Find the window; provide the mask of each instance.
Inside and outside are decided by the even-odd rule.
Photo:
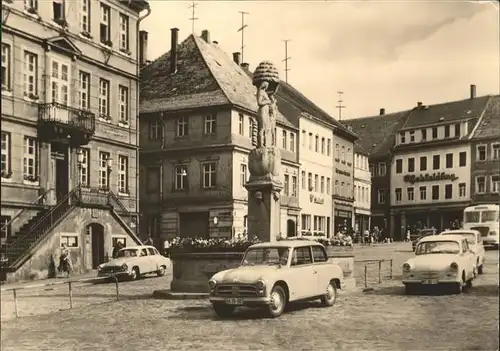
[[[494,160],[496,160],[500,159],[500,145],[499,143],[495,143],[491,145],[492,151],[492,153],[491,151],[493,161]]]
[[[76,235],[61,235],[60,238],[61,248],[64,243],[67,247],[71,247],[75,248],[78,247],[78,236]]]
[[[427,137],[427,131],[426,129],[422,129],[421,131],[422,141],[426,141]]]
[[[341,155],[341,162],[344,163],[346,162],[346,159],[345,146],[342,146]]]
[[[70,97],[69,90],[70,86],[69,71],[69,65],[52,59],[50,80],[51,88],[51,101],[59,103],[63,105],[68,106]],[[57,118],[64,121],[69,122],[69,114],[62,110],[56,111]]]
[[[178,165],[174,167],[175,174],[175,178],[174,189],[177,190],[184,190],[188,188],[188,179],[187,166],[185,165]]]
[[[400,188],[396,188],[395,191],[395,201],[397,202],[401,202],[402,200],[402,189]]]
[[[433,168],[434,170],[438,170],[440,167],[440,155],[434,155],[433,158]]]
[[[426,200],[426,192],[427,188],[426,186],[423,186],[419,187],[420,196],[420,200]]]
[[[314,191],[317,192],[319,191],[319,178],[317,174],[314,177]]]
[[[326,182],[326,193],[329,194],[330,194],[330,191],[331,181],[329,177],[327,177]]]
[[[321,176],[320,181],[320,192],[323,193],[325,192],[325,177],[323,176]]]
[[[306,131],[304,130],[302,130],[302,146],[304,146],[305,148],[306,144]]]
[[[316,236],[324,236],[325,234],[325,217],[321,216],[314,216],[313,219],[313,235]]]
[[[282,148],[286,150],[287,148],[287,132],[288,131],[284,130],[282,132]]]
[[[110,12],[110,7],[102,3],[100,5],[100,42],[106,45],[107,45],[111,46],[112,44],[110,39],[111,37]]]
[[[413,187],[409,187],[408,189],[407,187],[407,195],[408,201],[413,201],[414,199],[414,189]]]
[[[345,182],[341,182],[340,189],[340,196],[345,196]]]
[[[129,193],[128,184],[128,170],[129,160],[127,156],[119,155],[118,158],[118,192],[122,194],[127,194]]]
[[[37,85],[38,69],[38,58],[36,54],[24,50],[24,95],[36,99],[37,97],[37,93],[38,89]]]
[[[120,119],[119,121],[123,124],[128,125],[129,123],[129,112],[128,108],[129,100],[129,93],[128,88],[123,86],[119,85],[119,115]]]
[[[372,177],[376,174],[374,172],[375,170],[373,164],[369,164],[369,171]]]
[[[251,141],[253,140],[254,128],[254,121],[250,116],[249,119],[249,137]]]
[[[464,183],[459,183],[458,185],[459,193],[459,197],[465,197],[466,195],[466,184]]]
[[[403,169],[403,160],[401,159],[397,159],[396,162],[396,172],[397,174],[401,174]]]
[[[110,82],[107,80],[100,78],[99,85],[99,112],[101,116],[106,117],[106,118],[110,116],[109,97],[110,97]]]
[[[290,132],[290,145],[289,143],[290,147],[289,149],[291,152],[295,152],[295,133]]]
[[[324,154],[325,154],[325,139],[323,136],[321,139],[321,153]]]
[[[126,247],[126,237],[112,237],[112,247],[116,247],[118,243],[121,243],[122,245],[122,247]]]
[[[161,121],[158,119],[154,119],[149,122],[149,139],[155,140],[162,139],[163,137],[163,130]]]
[[[2,43],[1,45],[2,51],[1,74],[1,78],[2,90],[5,90],[10,91],[11,89],[11,49],[10,45]]]
[[[328,139],[327,142],[327,156],[331,156],[331,139]]]
[[[410,139],[411,144],[413,142],[415,142],[415,131],[410,131],[409,133]]]
[[[386,174],[386,163],[384,162],[380,162],[378,165],[378,174],[381,176],[385,176]]]
[[[336,144],[335,155],[336,159],[339,160],[340,160],[340,151],[339,144]]]
[[[328,260],[328,258],[324,250],[319,246],[312,246],[312,250],[314,262],[327,262]]]
[[[290,182],[289,180],[289,176],[290,175],[286,174],[284,176],[284,194],[285,196],[289,196],[290,192],[289,191]]]
[[[38,143],[37,139],[30,137],[24,137],[24,148],[23,169],[24,179],[30,181],[38,181]]]
[[[415,170],[415,159],[413,158],[408,158],[408,172],[414,172]]]
[[[446,168],[453,168],[453,155],[452,153],[448,153],[447,155],[446,153]]]
[[[241,113],[239,113],[239,132],[237,132],[241,135],[244,135],[244,115]],[[250,136],[252,135],[251,131],[250,133],[249,132]]]
[[[299,247],[295,249],[294,250],[291,265],[292,266],[311,264],[312,262],[311,252],[309,247]]]
[[[491,176],[491,192],[494,193],[499,193],[500,191],[500,176],[498,175],[495,175]]]
[[[313,191],[313,186],[312,173],[308,173],[308,189],[309,191]]]
[[[24,5],[25,9],[29,9],[38,10],[38,0],[24,0]]]
[[[243,186],[246,184],[247,180],[247,165],[245,164],[241,164],[240,167],[240,185]]]
[[[479,161],[485,161],[486,159],[486,145],[478,145],[477,148],[477,154],[476,159]]]
[[[476,193],[485,193],[486,189],[485,190],[486,181],[486,177],[484,176],[477,176],[476,179]]]
[[[146,186],[146,192],[149,193],[158,193],[160,188],[160,167],[148,167],[146,173],[147,171]]]
[[[80,15],[80,30],[83,32],[89,33],[91,32],[90,19],[90,0],[80,0],[81,2]]]
[[[312,143],[313,137],[312,133],[309,133],[309,149],[312,150]]]
[[[0,228],[2,228],[0,235],[0,238],[9,238],[11,235],[11,225],[6,225],[11,221],[11,217],[2,215],[1,217],[0,215]]]
[[[176,136],[178,137],[182,137],[188,135],[188,122],[186,117],[182,117],[176,120]],[[205,132],[206,130],[206,121],[205,119]]]
[[[305,185],[306,181],[305,183],[306,179],[306,175],[305,171],[301,171],[301,185],[302,189],[306,189]]]
[[[11,174],[11,134],[7,132],[1,132],[1,178],[10,178]]]
[[[461,167],[465,167],[467,163],[467,156],[466,152],[460,152],[459,155],[459,166]]]
[[[445,138],[449,138],[450,136],[450,125],[445,125],[444,128],[444,136]]]
[[[433,139],[437,139],[438,137],[438,129],[437,127],[433,127],[432,130],[432,137]]]
[[[301,231],[302,235],[306,235],[311,234],[313,233],[310,233],[311,229],[311,217],[310,215],[302,214],[301,217]]]
[[[421,156],[420,159],[420,171],[426,171],[427,169],[427,157],[425,156]]]
[[[347,159],[347,164],[350,165],[352,164],[352,158],[351,149],[349,148],[347,148],[347,155],[346,153],[347,157],[346,155]]]
[[[438,200],[439,198],[439,185],[433,185],[432,188],[432,200]]]
[[[82,161],[79,165],[79,181],[81,186],[85,187],[89,187],[90,185],[90,153],[89,149],[83,148],[81,149],[82,155]]]
[[[120,36],[119,49],[124,52],[128,52],[129,48],[129,17],[123,14],[119,14],[119,29],[120,27],[119,36]]]
[[[63,0],[53,0],[53,19],[54,21],[58,21],[63,20],[65,16],[64,13]]]
[[[297,176],[292,176],[292,192],[291,196],[293,197],[297,197]]]
[[[384,189],[378,189],[378,203],[381,204],[385,204],[385,193]]]
[[[406,140],[405,136],[405,132],[401,132],[400,135],[400,142],[401,144],[405,144]]]
[[[107,152],[99,152],[99,188],[104,190],[109,188],[109,173],[108,164],[107,160],[110,158],[110,154]]]
[[[456,123],[454,127],[455,131],[455,137],[461,137],[461,128],[460,123],[457,123],[457,125]]]
[[[452,184],[446,184],[445,187],[445,199],[451,199],[452,197]]]
[[[210,116],[205,116],[205,131],[204,129],[205,134],[215,134],[216,132],[216,116],[214,115],[208,115]]]
[[[80,109],[85,110],[89,110],[90,108],[90,74],[86,72],[80,71],[79,72],[79,86],[78,93],[79,105]]]
[[[337,180],[335,180],[334,187],[334,195],[339,195],[339,181]]]
[[[214,162],[210,162],[208,163],[204,163],[202,167],[202,187],[205,188],[214,188],[216,185],[216,163]]]

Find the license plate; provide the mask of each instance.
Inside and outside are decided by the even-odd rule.
[[[243,303],[243,299],[241,298],[226,298],[226,304],[231,305],[242,305]]]
[[[425,284],[437,284],[437,279],[429,279],[427,280],[423,280],[422,283]]]

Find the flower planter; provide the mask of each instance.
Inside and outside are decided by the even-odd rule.
[[[354,250],[352,246],[325,246],[330,261],[340,266],[343,271],[344,275],[344,281],[345,287],[341,288],[348,290],[354,290],[356,285],[354,275],[354,256],[355,258]]]

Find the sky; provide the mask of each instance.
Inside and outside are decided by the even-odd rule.
[[[245,23],[243,61],[249,63],[251,71],[263,60],[271,60],[280,71],[281,78],[285,81],[285,40],[291,40],[288,44],[288,82],[332,116],[338,119],[338,91],[342,91],[342,119],[377,115],[382,107],[387,113],[411,109],[420,101],[427,105],[468,98],[471,84],[477,85],[477,96],[500,93],[500,62],[499,9],[498,2],[437,1],[425,2],[412,0],[402,1],[248,1],[207,1],[199,0],[196,7],[195,35],[200,35],[203,29],[209,30],[212,41],[218,41],[219,45],[228,55],[241,50],[241,34],[238,30],[242,24],[241,11],[247,12]],[[148,59],[153,60],[170,50],[170,28],[179,27],[179,43],[192,33],[190,1],[150,0],[152,13],[140,26],[148,32]]]

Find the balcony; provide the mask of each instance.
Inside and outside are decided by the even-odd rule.
[[[38,136],[41,141],[48,142],[58,142],[67,143],[74,147],[79,147],[88,144],[95,132],[95,115],[88,111],[78,109],[54,102],[39,105],[38,124]]]

